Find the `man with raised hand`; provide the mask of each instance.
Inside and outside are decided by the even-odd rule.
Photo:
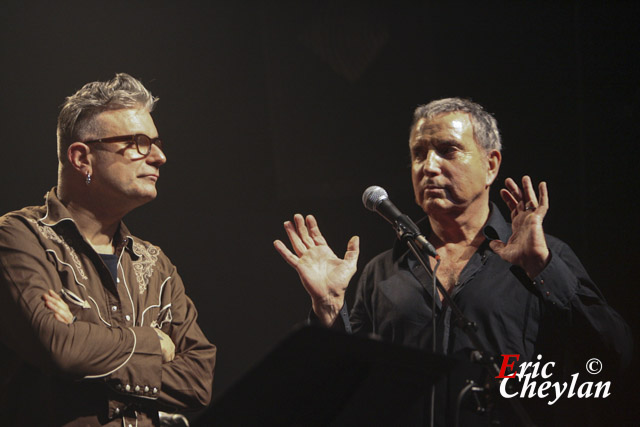
[[[484,349],[499,360],[501,354],[518,354],[521,362],[535,362],[538,354],[565,367],[583,366],[588,357],[600,357],[611,374],[630,359],[631,332],[619,315],[608,305],[572,250],[563,242],[544,233],[542,224],[550,206],[546,182],[539,183],[537,195],[530,177],[524,176],[520,186],[509,177],[500,193],[511,213],[511,224],[507,223],[489,197],[490,187],[497,176],[502,159],[501,140],[496,120],[477,103],[458,98],[446,98],[416,108],[409,138],[412,181],[416,202],[427,216],[418,223],[422,232],[435,248],[441,260],[435,276],[467,318],[476,323],[478,337]],[[313,318],[324,325],[357,333],[374,334],[386,341],[431,351],[433,343],[432,318],[437,324],[436,348],[438,352],[468,361],[475,347],[467,335],[454,325],[455,317],[439,293],[435,299],[436,313],[432,313],[433,293],[430,284],[436,261],[429,257],[430,271],[426,272],[413,254],[400,242],[368,263],[360,277],[353,309],[347,315],[344,296],[350,280],[355,273],[359,249],[359,237],[350,239],[344,259],[337,257],[325,241],[313,216],[296,215],[284,224],[293,252],[280,240],[274,242],[275,249],[298,273],[312,300]]]

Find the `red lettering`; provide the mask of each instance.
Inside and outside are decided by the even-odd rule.
[[[512,358],[519,360],[519,354],[503,354],[503,360],[499,375],[495,378],[515,378],[517,372],[514,370],[513,374],[509,375],[505,375],[507,367],[513,369],[515,361],[509,363],[509,359]]]

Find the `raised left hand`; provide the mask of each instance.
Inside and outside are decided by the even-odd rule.
[[[549,261],[550,255],[546,242],[542,225],[545,216],[549,208],[549,198],[546,183],[542,181],[538,186],[539,198],[536,196],[530,176],[523,176],[522,181],[522,191],[513,179],[507,178],[505,182],[505,188],[500,191],[501,196],[511,211],[512,234],[507,243],[496,240],[490,242],[490,246],[501,258],[510,263],[522,267],[529,277],[533,279],[545,268]]]

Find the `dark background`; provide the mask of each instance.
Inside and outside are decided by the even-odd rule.
[[[161,100],[153,114],[169,159],[161,174],[158,200],[130,214],[125,221],[137,235],[162,247],[177,266],[200,312],[200,325],[219,349],[214,393],[219,396],[307,315],[310,302],[296,275],[272,248],[272,240],[286,237],[281,224],[296,212],[315,214],[329,243],[341,255],[351,234],[360,234],[362,249],[359,268],[394,241],[393,231],[378,216],[362,208],[360,196],[368,185],[384,186],[398,207],[417,220],[421,212],[412,202],[407,143],[411,113],[416,106],[441,96],[463,96],[479,102],[497,117],[504,138],[503,163],[498,181],[527,174],[549,182],[551,206],[544,228],[573,247],[609,301],[638,333],[638,281],[634,269],[638,256],[638,77],[639,53],[638,6],[633,2],[491,2],[417,3],[319,1],[313,2],[188,2],[111,0],[43,2],[4,1],[0,7],[2,146],[0,210],[4,212],[43,202],[41,196],[56,183],[55,124],[62,101],[88,81],[109,79],[117,72],[127,72],[140,79]],[[621,382],[612,401],[614,420],[638,421],[637,392]],[[634,366],[626,378],[634,378],[639,371]]]

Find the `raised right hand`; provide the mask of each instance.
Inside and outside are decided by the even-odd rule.
[[[290,221],[285,221],[284,226],[295,254],[290,251],[282,241],[278,240],[274,241],[274,247],[285,260],[289,264],[297,271],[303,285],[311,297],[314,312],[325,325],[331,325],[334,321],[344,303],[344,295],[350,280],[356,271],[359,252],[359,238],[355,235],[349,240],[344,259],[338,258],[328,245],[321,233],[314,217],[309,215],[305,218],[299,214],[294,214],[295,225]]]

